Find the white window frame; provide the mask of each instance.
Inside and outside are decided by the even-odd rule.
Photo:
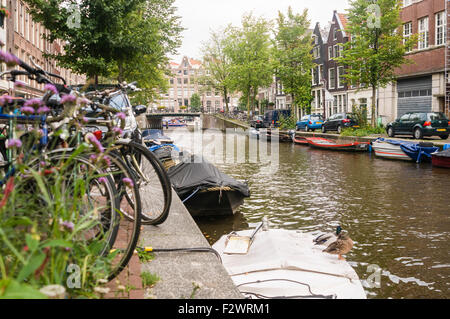
[[[328,49],[328,60],[332,60],[333,56],[333,46],[329,46]]]
[[[339,66],[338,68],[337,66],[337,75],[336,73],[337,78],[337,82],[338,88],[344,88],[344,86],[342,82],[341,84],[341,79],[340,70],[343,70],[343,75],[345,72],[345,70],[343,66]]]
[[[445,44],[446,34],[446,18],[445,11],[442,11],[435,14],[435,45],[438,46],[443,45]]]
[[[336,74],[335,72],[335,68],[330,68],[328,71],[328,85],[329,89],[335,89],[335,78]],[[334,81],[331,81],[331,74],[334,74]]]
[[[412,22],[408,22],[403,25],[403,43],[405,44],[412,35]],[[411,52],[411,50],[406,51],[409,52]]]
[[[429,47],[429,20],[428,16],[422,18],[418,20],[418,30],[419,35],[418,48],[419,50],[426,49]]]

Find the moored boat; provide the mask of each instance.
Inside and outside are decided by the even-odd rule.
[[[437,152],[432,154],[432,162],[433,166],[443,168],[450,168],[450,149],[448,149],[441,152]]]
[[[236,180],[223,173],[216,167],[205,159],[201,157],[193,155],[188,162],[184,161],[177,165],[170,168],[168,172],[173,187],[193,217],[233,215],[244,202],[244,198],[249,197],[250,192],[247,184]]]
[[[246,297],[254,299],[266,299],[270,298],[285,299],[366,299],[366,295],[358,276],[353,268],[344,260],[340,260],[335,256],[323,252],[324,246],[314,245],[313,240],[316,236],[312,234],[280,229],[264,229],[256,233],[251,239],[252,230],[239,232],[222,237],[213,247],[221,256],[223,264],[239,291]],[[233,236],[248,236],[250,246],[247,253],[230,253],[227,247]]]
[[[294,136],[293,138],[293,142],[298,145],[307,145],[305,146],[309,145],[309,144],[308,140],[304,137],[300,137]]]
[[[318,138],[314,137],[312,138],[306,138],[310,146],[315,148],[331,150],[342,151],[364,152],[369,150],[370,143],[366,142],[349,142],[339,143],[335,141],[323,138]]]
[[[432,154],[440,149],[436,147],[431,143],[415,143],[406,141],[383,139],[385,138],[380,138],[373,142],[372,143],[372,148],[374,151],[376,156],[388,159],[402,160],[407,161],[414,161],[419,163],[422,161],[430,160]]]

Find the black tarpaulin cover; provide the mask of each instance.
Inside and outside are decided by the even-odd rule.
[[[236,191],[238,191],[245,197],[250,197],[250,192],[247,184],[238,181],[223,173],[217,168],[205,159],[199,156],[193,155],[188,163],[185,161],[169,169],[168,173],[172,184],[175,190],[180,197],[183,197],[189,195],[195,191],[207,189],[214,187],[229,187]]]
[[[448,149],[446,150],[435,154],[436,156],[450,158],[450,149]]]

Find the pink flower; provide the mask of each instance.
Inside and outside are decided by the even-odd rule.
[[[87,138],[90,144],[95,148],[98,153],[103,153],[104,151],[104,147],[102,145],[94,135],[89,135]]]
[[[54,85],[50,84],[46,84],[44,88],[45,91],[49,91],[53,93],[55,95],[59,94],[58,90],[57,89]]]
[[[80,98],[78,101],[80,104],[84,106],[88,104],[93,103],[91,101],[85,98]]]
[[[0,61],[5,63],[8,67],[12,67],[20,64],[20,60],[15,56],[12,54],[8,52],[2,51],[0,51]]]
[[[14,87],[17,88],[24,88],[26,85],[27,84],[21,81],[17,80],[14,84]]]
[[[72,232],[74,229],[74,225],[75,227],[74,223],[65,221],[61,223],[61,226],[63,226],[63,228]]]
[[[133,181],[129,178],[125,178],[122,180],[125,185],[130,188],[133,188],[134,186],[134,185]]]
[[[3,106],[7,104],[9,104],[13,102],[14,101],[12,97],[8,95],[5,94],[0,97],[0,105]]]
[[[76,103],[76,99],[78,99],[74,96],[69,94],[68,95],[64,95],[61,99],[60,103],[63,104],[74,104]]]
[[[126,117],[125,113],[121,112],[119,113],[117,113],[116,116],[118,118],[121,120],[125,120],[126,118]]]
[[[22,143],[20,139],[10,139],[9,141],[8,139],[7,148],[10,149],[14,148],[18,148],[22,147]]]
[[[99,183],[103,184],[107,184],[108,182],[107,178],[105,177],[101,177],[98,179]]]
[[[113,131],[116,135],[122,136],[124,132],[121,128],[117,127],[115,127],[114,126]]]
[[[46,114],[50,112],[51,110],[46,106],[42,106],[44,107],[40,107],[37,111],[38,114]]]
[[[27,115],[30,115],[35,113],[35,109],[33,107],[27,106],[25,106],[20,109],[21,112]]]
[[[37,109],[43,106],[44,105],[42,100],[38,99],[31,99],[27,101],[26,101],[24,105],[24,107],[34,107],[32,108]]]

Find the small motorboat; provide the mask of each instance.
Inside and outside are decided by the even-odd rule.
[[[300,137],[294,136],[293,138],[293,142],[298,145],[301,145],[308,146],[309,144],[308,140],[304,137]]]
[[[144,143],[147,147],[151,147],[155,145],[172,144],[173,144],[173,140],[169,137],[164,135],[161,129],[148,129],[143,131],[142,132],[142,138]]]
[[[313,241],[315,237],[313,234],[287,230],[262,228],[258,233],[259,226],[255,232],[254,230],[235,232],[227,236],[224,236],[212,246],[220,254],[224,266],[238,289],[245,297],[253,299],[312,299],[367,299],[366,295],[359,278],[354,269],[344,260],[340,260],[335,256],[323,252],[325,246],[315,245]]]
[[[409,161],[414,161],[418,163],[425,160],[431,160],[431,155],[439,150],[439,148],[434,146],[432,143],[415,143],[406,141],[396,140],[392,140],[380,138],[372,142],[372,148],[374,151],[376,156],[384,158],[391,159]]]
[[[441,152],[436,152],[432,154],[432,162],[433,166],[443,168],[450,168],[450,149],[447,149]]]
[[[178,119],[172,119],[167,121],[167,126],[172,128],[183,127],[187,127],[187,123],[186,125],[185,121]]]
[[[173,187],[190,213],[193,217],[216,216],[227,216],[235,214],[239,208],[244,202],[245,198],[250,197],[250,191],[247,184],[236,180],[220,171],[219,169],[202,157],[193,155],[185,156],[183,161],[177,165],[169,168],[168,173]]]
[[[318,138],[314,137],[312,138],[306,138],[310,146],[316,148],[329,150],[342,151],[365,152],[369,150],[370,144],[369,142],[352,142],[338,143],[335,141],[323,138]]]

